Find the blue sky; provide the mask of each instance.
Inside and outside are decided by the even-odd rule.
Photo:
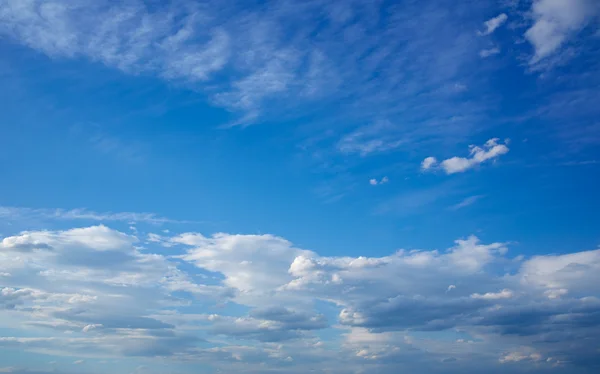
[[[593,373],[600,368],[600,293],[599,171],[600,165],[600,6],[593,0],[414,1],[341,1],[51,0],[0,0],[0,372],[17,373],[265,373],[351,373],[417,371],[428,374],[474,372]]]

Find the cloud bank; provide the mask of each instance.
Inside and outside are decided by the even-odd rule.
[[[217,368],[253,373],[263,365],[292,373],[307,365],[321,371],[352,372],[359,366],[390,373],[400,367],[423,366],[427,372],[458,372],[458,367],[479,370],[483,367],[502,372],[505,365],[519,364],[510,370],[543,370],[559,367],[570,372],[597,367],[600,301],[596,285],[600,280],[600,250],[531,257],[510,256],[506,243],[485,244],[473,236],[458,240],[447,250],[399,250],[385,257],[327,257],[298,247],[278,236],[185,233],[161,238],[172,254],[168,257],[153,252],[138,238],[101,225],[60,231],[31,231],[3,238],[0,244],[0,269],[2,273],[0,299],[1,328],[18,322],[29,329],[29,337],[5,336],[0,338],[2,348],[67,355],[81,361],[93,357],[162,357],[167,360],[209,363]],[[247,312],[227,308],[218,313],[188,309],[206,303],[245,306]],[[336,331],[341,340],[327,338]]]

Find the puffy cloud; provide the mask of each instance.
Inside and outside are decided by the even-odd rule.
[[[179,256],[184,260],[192,263],[198,267],[214,272],[220,272],[224,277],[223,283],[227,286],[238,291],[238,297],[253,298],[273,291],[292,280],[291,276],[287,271],[291,263],[299,256],[313,256],[312,252],[296,248],[288,241],[282,238],[271,235],[242,235],[216,234],[211,237],[205,237],[199,234],[187,233],[173,238],[171,242],[191,247],[186,254]],[[268,300],[262,299],[261,304]],[[255,302],[259,302],[258,298]]]
[[[534,0],[531,10],[534,21],[533,25],[526,31],[525,36],[527,40],[531,43],[535,51],[530,63],[535,64],[555,53],[563,46],[572,35],[583,29],[592,18],[598,15],[600,11],[600,7],[596,1],[592,0]]]
[[[484,31],[478,33],[481,35],[490,35],[507,21],[508,17],[505,13],[502,13],[497,16],[492,18],[488,20],[484,23],[485,29]]]
[[[520,362],[524,365],[592,365],[599,326],[600,301],[597,289],[598,250],[561,255],[537,256],[517,262],[507,257],[507,245],[500,243],[483,244],[474,236],[458,240],[447,250],[401,250],[384,257],[322,257],[274,235],[184,234],[163,237],[155,244],[167,246],[172,255],[168,258],[138,247],[138,238],[101,226],[61,231],[31,231],[3,239],[0,265],[12,272],[0,294],[0,327],[17,324],[29,327],[32,337],[1,337],[1,348],[88,357],[164,357],[205,362],[223,369],[260,372],[262,364],[286,371],[292,369],[291,363],[303,363],[319,370],[344,370],[360,364],[387,373],[398,365],[426,367],[428,372],[445,372],[453,362],[468,362],[471,368]],[[235,300],[218,314],[206,311],[224,300]],[[86,256],[96,253],[112,257],[115,252],[126,255],[117,261]],[[454,336],[463,343],[448,343],[447,335]],[[191,264],[204,276],[195,278]],[[428,338],[418,338],[418,332],[426,331]],[[341,334],[341,340],[328,338]]]
[[[559,255],[536,256],[524,262],[517,276],[523,285],[533,287],[540,288],[546,291],[548,296],[556,297],[568,293],[574,293],[581,296],[588,296],[594,293],[594,284],[600,281],[600,250],[593,250],[569,254]]]
[[[374,186],[388,183],[389,182],[389,178],[386,176],[385,176],[380,180],[379,181],[376,179],[371,179],[369,180],[369,184]]]
[[[423,170],[425,171],[430,169],[436,166],[438,162],[436,158],[431,156],[424,159],[421,164],[421,170]]]
[[[458,157],[454,157],[444,160],[439,164],[444,171],[448,174],[460,173],[472,168],[487,161],[496,159],[500,156],[509,152],[509,148],[507,146],[507,141],[503,144],[498,144],[499,138],[491,138],[482,147],[471,145],[470,148],[470,158]],[[431,170],[436,165],[435,158],[429,157],[422,162],[422,170]]]

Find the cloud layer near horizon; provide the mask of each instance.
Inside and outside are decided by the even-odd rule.
[[[325,257],[298,247],[278,236],[185,233],[172,236],[152,235],[152,242],[99,225],[60,231],[33,231],[3,238],[0,244],[0,312],[3,328],[20,324],[29,330],[29,337],[7,336],[0,338],[1,347],[79,358],[100,357],[161,357],[174,362],[185,360],[204,362],[230,370],[238,364],[253,373],[262,363],[295,373],[302,365],[335,372],[352,372],[354,364],[387,372],[425,362],[428,372],[455,372],[459,367],[499,369],[516,362],[520,364],[515,370],[558,368],[564,372],[597,365],[599,297],[596,285],[600,280],[600,250],[527,258],[509,255],[506,243],[483,244],[474,236],[458,240],[447,250],[400,250],[386,257]],[[209,305],[224,304],[239,307],[215,312]],[[342,340],[326,338],[335,330]],[[182,270],[184,264],[191,264],[196,270]],[[153,252],[147,247],[162,243]],[[168,248],[170,256],[157,253]],[[248,311],[239,313],[241,305]]]

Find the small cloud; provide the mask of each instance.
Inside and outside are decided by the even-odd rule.
[[[568,39],[586,26],[591,19],[600,12],[600,8],[593,1],[583,0],[557,1],[555,0],[535,0],[532,5],[531,11],[534,21],[533,25],[525,32],[525,37],[534,48],[534,53],[529,64],[534,65],[555,53],[566,43]]]
[[[84,363],[86,361],[82,360],[77,360],[72,363],[75,365],[79,365]]]
[[[593,165],[600,164],[600,161],[596,160],[585,160],[581,161],[573,161],[565,162],[558,164],[561,166],[578,166]]]
[[[553,289],[545,291],[544,294],[549,299],[559,299],[563,296],[567,295],[568,294],[568,290],[563,288],[564,289]]]
[[[103,326],[102,324],[88,324],[90,325],[86,325],[82,330],[82,332],[86,333],[90,331]]]
[[[468,90],[468,88],[465,84],[459,83],[455,83],[453,86],[454,93],[455,92],[463,92]]]
[[[369,180],[369,184],[373,186],[385,184],[389,182],[389,178],[386,176],[385,176],[380,180],[379,181],[376,179],[371,179]]]
[[[445,160],[440,163],[441,166],[447,174],[461,173],[489,160],[495,159],[504,154],[508,153],[509,149],[505,140],[505,144],[498,144],[499,138],[491,138],[482,147],[471,145],[470,148],[470,158],[458,157],[453,157]],[[437,164],[437,160],[433,157],[428,157],[421,163],[421,169],[425,171],[431,169]]]
[[[19,219],[24,220],[35,219],[58,220],[65,220],[104,221],[126,222],[130,225],[130,229],[135,232],[137,229],[134,225],[140,222],[154,224],[158,225],[166,223],[195,223],[191,221],[182,221],[174,220],[151,213],[127,212],[97,212],[82,208],[68,210],[64,209],[38,209],[22,207],[14,207],[0,206],[0,218]]]
[[[481,50],[479,54],[481,58],[486,58],[497,54],[500,53],[500,49],[496,47],[493,48]]]
[[[507,21],[508,17],[506,14],[503,13],[499,15],[484,22],[484,25],[486,29],[483,31],[478,32],[479,35],[483,36],[492,34],[494,31]]]
[[[446,292],[450,292],[451,290],[456,289],[456,286],[454,285],[449,285],[446,291]]]
[[[450,207],[450,210],[456,210],[469,206],[473,204],[484,196],[482,195],[475,195],[466,198],[457,204]]]
[[[530,354],[521,352],[510,352],[501,357],[499,360],[500,363],[512,363],[524,361],[532,361],[536,362],[542,360],[542,355],[535,352]]]
[[[508,299],[513,297],[513,293],[510,289],[505,289],[501,291],[496,293],[490,293],[480,294],[476,293],[471,295],[471,298],[475,299],[486,300],[493,300]]]
[[[437,160],[435,157],[426,157],[421,164],[421,170],[425,171],[430,169],[436,166],[438,161]]]

